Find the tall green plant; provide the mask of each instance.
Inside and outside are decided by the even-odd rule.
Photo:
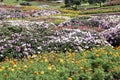
[[[64,3],[65,3],[65,7],[70,7],[75,6],[75,9],[77,9],[80,4],[81,6],[81,1],[83,0],[65,0]]]
[[[99,3],[101,8],[102,5],[100,5],[106,1],[107,0],[88,0],[88,3],[91,4]]]

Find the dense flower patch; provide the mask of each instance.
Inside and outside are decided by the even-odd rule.
[[[24,12],[20,10],[10,9],[11,10],[6,9],[2,8],[4,9],[0,9],[0,19],[15,18],[23,18],[28,17],[30,16],[24,13]]]
[[[87,31],[82,31],[78,29],[64,29],[56,31],[52,30],[53,26],[45,26],[49,24],[43,25],[45,24],[39,25],[35,24],[33,25],[28,27],[28,26],[23,27],[19,26],[15,27],[15,24],[13,27],[9,26],[6,27],[6,26],[1,27],[0,35],[0,43],[1,41],[0,48],[0,52],[3,56],[7,56],[17,58],[24,57],[26,56],[27,58],[29,53],[30,54],[45,52],[49,51],[49,52],[53,51],[60,52],[64,52],[70,49],[73,51],[81,51],[89,49],[96,47],[100,47],[110,45],[110,44],[106,42],[104,38],[100,37],[99,33]]]
[[[66,27],[70,26],[74,28],[74,27],[79,28],[81,25],[84,29],[85,26],[87,26],[92,30],[94,30],[100,32],[105,30],[106,29],[110,29],[108,28],[115,27],[120,21],[120,16],[118,15],[105,15],[101,16],[93,16],[89,17],[91,16],[87,17],[83,17],[73,18],[63,22],[58,25],[58,27]]]
[[[113,45],[114,46],[119,46],[120,44],[120,23],[116,26],[117,27],[111,28],[102,32],[101,35],[103,35],[109,43]]]
[[[12,57],[15,58],[25,57],[26,56],[27,58],[28,54],[40,53],[37,51],[40,51],[41,49],[39,50],[39,46],[40,46],[42,39],[43,41],[44,36],[46,36],[50,34],[49,32],[50,30],[48,29],[52,26],[49,25],[48,27],[48,24],[43,23],[42,25],[42,23],[38,25],[38,24],[29,25],[29,27],[25,25],[23,26],[18,25],[17,27],[17,25],[11,26],[13,27],[6,25],[8,26],[4,26],[0,28],[0,54],[2,54],[4,56],[8,56],[12,58]]]
[[[104,3],[103,6],[108,6],[119,5],[120,3],[120,1],[118,0],[112,0],[114,1],[109,1]]]
[[[100,35],[98,33],[90,31],[82,31],[78,29],[64,29],[56,31],[50,36],[47,36],[46,39],[47,40],[49,41],[44,41],[45,48],[46,46],[47,48],[46,52],[47,51],[60,51],[65,50],[63,51],[70,49],[74,51],[82,51],[88,49],[92,49],[90,48],[97,47],[107,46],[110,44],[108,43],[103,39],[105,38],[100,37]]]
[[[103,16],[93,16],[87,20],[87,21],[89,25],[89,26],[102,28],[103,29],[108,29],[112,27],[115,27],[120,21],[120,16],[118,15],[107,15]]]
[[[33,15],[31,15],[36,17],[37,16],[48,16],[58,14],[59,14],[61,13],[57,10],[35,10],[37,11],[34,10],[29,11],[33,13]]]
[[[19,8],[13,8],[15,9],[10,8],[12,9],[8,8],[10,9],[5,8],[1,8],[0,11],[0,19],[7,19],[16,18],[20,19],[29,18],[41,16],[48,16],[58,14],[59,14],[61,13],[57,10],[51,10],[53,9],[45,10],[39,10],[41,9],[37,10],[35,9],[31,10],[33,9],[27,10],[23,10]],[[30,8],[30,7],[29,6],[29,8]]]
[[[22,57],[28,57],[28,54],[31,54],[44,52],[48,51],[49,52],[53,51],[60,52],[65,52],[70,49],[77,52],[94,48],[95,47],[112,46],[119,46],[120,41],[119,34],[119,25],[117,25],[119,22],[119,16],[115,15],[111,16],[106,16],[102,17],[96,16],[89,19],[81,20],[80,18],[76,18],[60,23],[57,27],[54,23],[44,22],[31,21],[21,20],[5,20],[1,21],[1,36],[0,40],[1,42],[0,46],[1,54],[7,56],[8,56],[8,54],[13,55],[10,57],[17,57],[15,58]],[[97,28],[106,28],[110,28],[110,29],[100,32],[98,32],[87,27],[87,29],[77,28],[78,27],[80,26],[85,28],[85,25],[90,25],[91,23],[94,28],[93,23],[95,23],[94,21],[98,22],[97,23],[96,26],[100,26]],[[109,23],[109,25],[103,25],[101,24],[105,23],[105,21]],[[23,47],[24,43],[26,45]],[[76,27],[76,29],[72,29],[75,28]],[[88,22],[85,21],[87,20]],[[92,23],[90,22],[93,21]],[[74,28],[69,28],[72,27]],[[115,19],[117,20],[114,20]],[[11,27],[12,26],[14,27]],[[65,27],[67,28],[64,28]],[[59,29],[60,28],[62,29]],[[70,29],[67,29],[68,28]],[[28,45],[30,46],[27,46]]]
[[[38,26],[45,27],[47,28],[51,26],[51,27],[55,27],[56,25],[53,23],[51,23],[43,21],[39,22],[38,21],[34,21],[20,20],[2,20],[4,21],[0,21],[0,25],[1,27],[6,26],[15,26],[24,27],[30,29],[28,28],[34,27],[35,29],[36,25],[38,28]]]
[[[120,78],[120,64],[119,66],[120,58],[120,50],[113,50],[112,48],[108,47],[104,48],[102,48],[94,49],[90,51],[86,51],[78,53],[70,52],[66,52],[66,54],[62,53],[58,54],[54,53],[49,53],[37,55],[29,56],[29,57],[26,61],[26,59],[19,60],[21,61],[15,59],[13,60],[8,60],[8,58],[5,58],[5,61],[1,63],[0,64],[0,75],[1,79],[5,79],[10,80],[17,79],[22,80],[20,79],[25,79],[30,80],[28,79],[43,80],[98,80],[96,79],[103,80],[119,80]]]
[[[71,19],[67,21],[65,21],[59,24],[58,27],[73,26],[78,26],[76,27],[80,26],[84,26],[84,24],[80,19],[74,18],[76,19]]]

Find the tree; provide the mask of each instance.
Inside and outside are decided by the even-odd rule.
[[[81,0],[64,0],[65,6],[66,7],[70,7],[75,5],[75,9],[77,9],[80,4],[81,6]]]
[[[0,1],[3,2],[3,0]]]
[[[16,0],[17,3],[19,0]]]
[[[81,0],[73,0],[73,5],[75,5],[75,9],[77,9],[80,4],[81,6]]]
[[[64,0],[65,7],[70,7],[71,1],[69,0]]]
[[[95,2],[95,0],[88,0],[89,5],[90,4],[94,4]]]
[[[107,0],[95,0],[97,1],[95,2],[100,4],[100,7],[103,6],[101,4],[105,2]]]
[[[101,8],[101,4],[105,2],[107,0],[88,0],[88,3],[91,4],[99,3],[100,5]]]

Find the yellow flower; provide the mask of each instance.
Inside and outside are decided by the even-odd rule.
[[[64,60],[63,59],[59,59],[60,63],[64,63]]]
[[[99,57],[99,54],[95,54],[96,57]]]
[[[4,70],[6,68],[3,66],[0,68]]]
[[[12,66],[14,67],[14,68],[18,66],[16,64]]]
[[[36,71],[35,70],[34,74],[37,75],[40,73]]]
[[[73,80],[70,76],[68,79],[69,80]]]
[[[0,69],[0,72],[4,71],[2,70],[4,69]]]
[[[14,69],[10,69],[10,71],[14,72],[15,70]]]
[[[33,63],[33,61],[31,60],[28,62]]]
[[[81,67],[79,68],[82,70],[85,68]]]
[[[48,66],[48,70],[52,70],[52,67],[50,66]]]
[[[22,66],[25,68],[27,68],[27,65]]]
[[[40,74],[44,74],[44,71],[41,71]]]
[[[43,61],[48,62],[48,60],[46,59]]]

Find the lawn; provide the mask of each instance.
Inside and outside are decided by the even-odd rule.
[[[33,6],[48,5],[57,7],[61,7],[59,6],[64,4],[62,3],[57,3],[53,1],[29,1],[32,5]],[[17,3],[16,0],[4,0],[4,3],[10,5],[17,5],[22,2],[26,2],[23,0],[19,0]]]

